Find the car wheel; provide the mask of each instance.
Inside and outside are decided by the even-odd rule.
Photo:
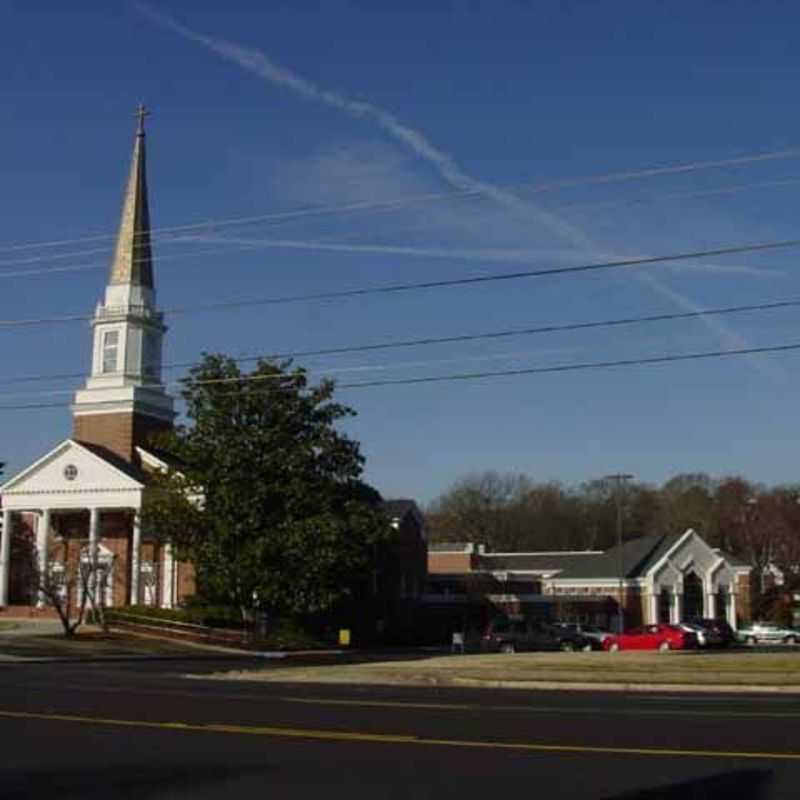
[[[571,642],[565,641],[560,643],[560,647],[561,651],[566,652],[573,652],[575,648]]]
[[[753,636],[747,636],[745,640],[747,645],[755,645],[757,642],[756,638]]]
[[[590,652],[594,649],[593,648],[591,643],[586,643],[581,649],[582,652]]]
[[[664,652],[668,651],[672,648],[671,647],[670,643],[667,641],[663,641],[659,643],[658,648],[659,651]]]
[[[797,637],[791,635],[786,637],[784,641],[786,644],[790,644],[793,645],[797,643]]]
[[[620,646],[618,642],[612,642],[608,647],[608,651],[611,652],[616,652],[620,651]]]
[[[500,647],[500,652],[504,654],[513,654],[517,651],[513,643],[508,642],[506,643],[502,643]]]

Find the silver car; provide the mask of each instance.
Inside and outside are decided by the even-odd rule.
[[[795,644],[800,640],[800,631],[784,627],[776,623],[766,622],[754,622],[738,630],[737,635],[740,641],[750,644],[756,644],[760,642]]]

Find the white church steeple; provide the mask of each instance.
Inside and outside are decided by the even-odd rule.
[[[73,409],[75,427],[74,438],[103,446],[130,460],[135,459],[135,446],[143,444],[144,433],[170,426],[174,418],[173,401],[166,393],[161,381],[161,356],[165,327],[162,315],[156,307],[147,187],[144,118],[148,112],[140,105],[130,174],[124,198],[119,233],[103,302],[98,305],[92,322],[93,336],[91,373],[84,388],[76,393]]]

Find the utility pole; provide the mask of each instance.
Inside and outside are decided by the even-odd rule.
[[[623,552],[623,524],[622,489],[626,482],[633,479],[633,474],[617,473],[605,476],[605,480],[614,485],[614,496],[616,508],[617,526],[618,572],[618,632],[622,633],[624,629],[624,582],[625,578]]]

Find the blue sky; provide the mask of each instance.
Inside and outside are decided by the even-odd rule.
[[[800,12],[789,3],[565,3],[211,2],[160,0],[157,13],[129,2],[71,4],[6,0],[0,8],[0,320],[91,312],[102,292],[113,240],[79,241],[115,231],[132,142],[134,106],[142,99],[154,110],[147,124],[151,210],[156,228],[304,210],[295,217],[205,228],[190,239],[156,241],[156,278],[162,307],[533,269],[795,237],[800,155],[795,89],[800,63],[793,36]],[[572,483],[620,470],[655,483],[678,471],[737,473],[768,482],[796,481],[797,353],[669,365],[423,385],[341,389],[340,396],[360,412],[349,428],[363,443],[368,477],[383,493],[429,499],[466,472],[490,468]],[[171,317],[164,362],[190,361],[204,350],[246,355],[679,311],[800,297],[797,250],[786,250],[627,270],[375,297],[178,315]],[[800,342],[794,309],[720,318],[304,359],[315,376],[330,374],[344,383]],[[8,385],[10,378],[86,371],[90,352],[87,324],[2,329],[1,403],[68,402],[74,379]],[[63,408],[1,412],[0,453],[12,474],[70,434],[69,410]],[[697,168],[603,181],[591,178],[687,164]],[[63,246],[11,250],[12,246],[63,241]]]

